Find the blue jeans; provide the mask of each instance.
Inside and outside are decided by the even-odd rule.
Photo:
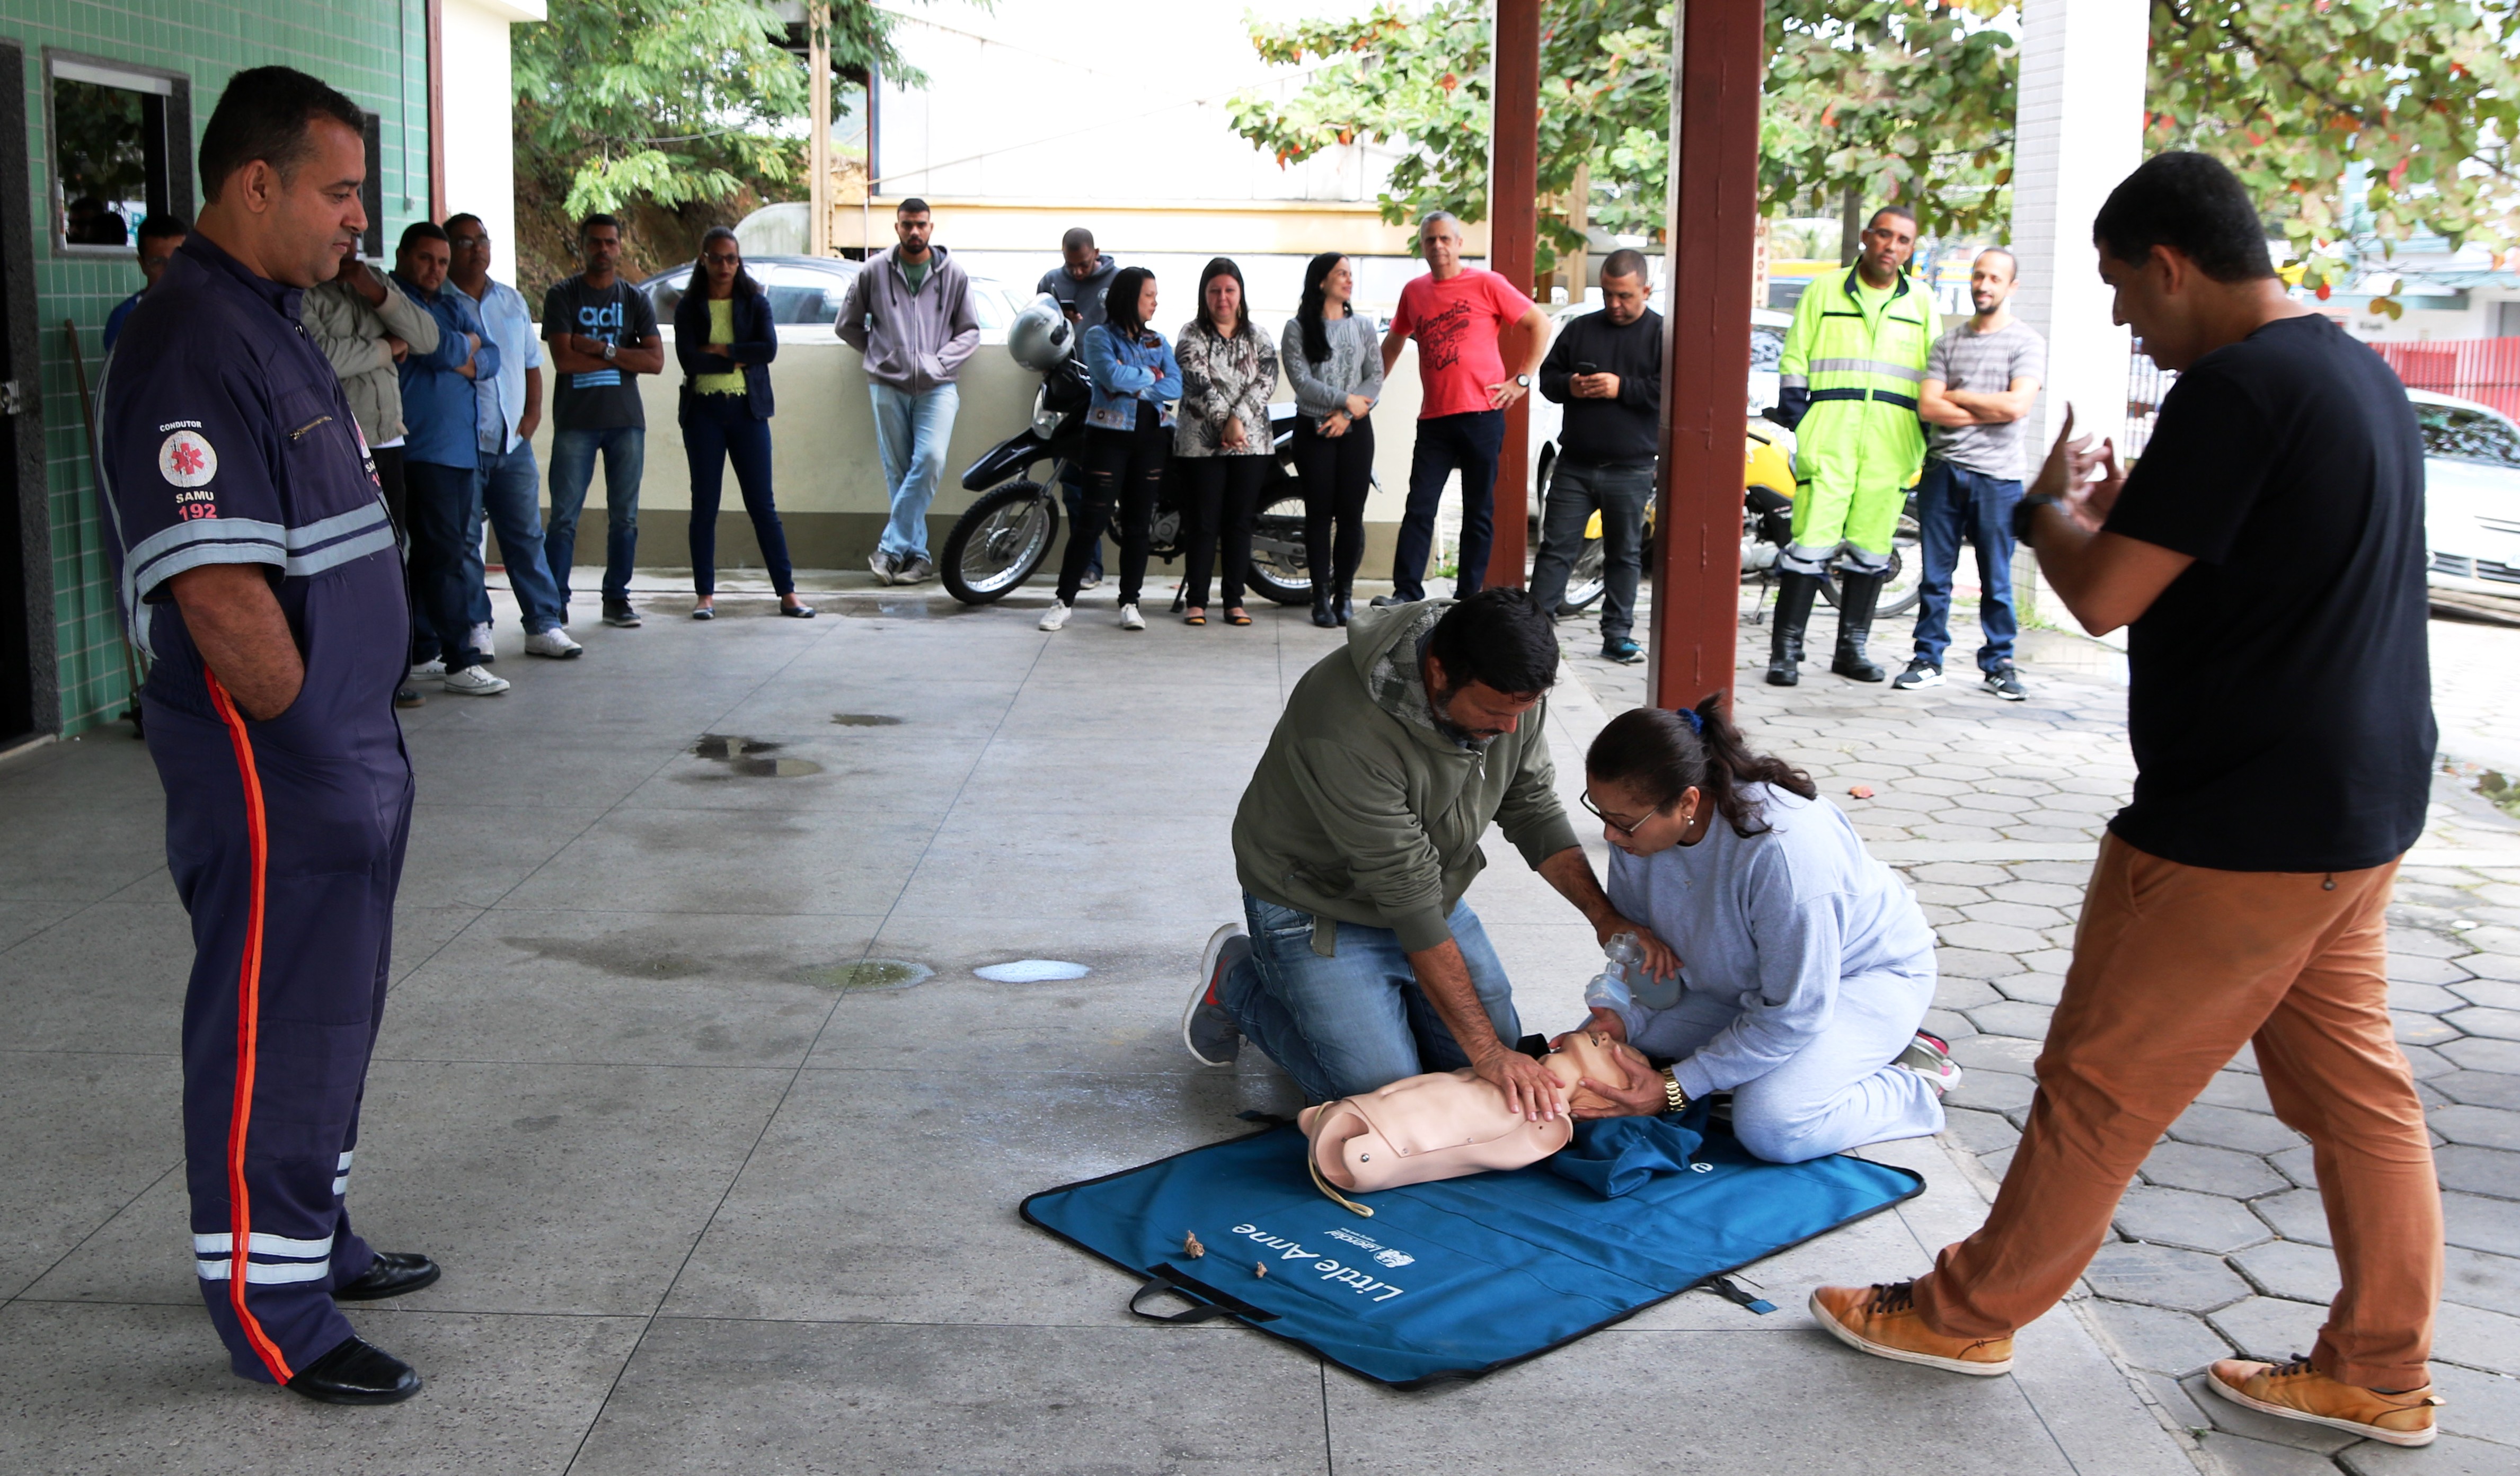
[[[1584,541],[1584,530],[1595,511],[1602,515],[1605,587],[1600,627],[1605,647],[1630,637],[1641,573],[1643,519],[1654,491],[1654,466],[1591,466],[1559,461],[1554,469],[1543,516],[1543,541],[1530,584],[1534,603],[1554,617]]]
[[[579,430],[556,429],[553,434],[550,484],[552,513],[545,538],[546,560],[559,601],[564,608],[569,596],[577,528],[599,450],[603,456],[608,505],[606,566],[601,595],[607,605],[627,604],[636,549],[638,502],[644,465],[644,426],[620,426]]]
[[[2012,662],[2017,624],[2011,590],[2012,515],[2024,490],[2021,480],[1996,478],[1934,459],[1927,460],[1917,491],[1917,511],[1923,566],[1914,642],[1915,655],[1941,667],[1950,643],[1949,621],[1955,574],[1963,534],[1975,549],[1982,593],[1980,621],[1985,640],[1976,656],[1980,670],[1991,673]]]
[[[565,624],[564,604],[548,571],[539,508],[539,471],[530,441],[520,440],[505,455],[483,451],[481,507],[466,548],[467,572],[471,587],[472,624],[491,623],[481,553],[481,525],[485,520],[496,532],[510,588],[518,602],[526,633],[538,634]]]
[[[772,482],[772,439],[768,423],[754,415],[742,394],[694,395],[692,407],[681,421],[689,462],[692,501],[689,536],[697,595],[709,598],[714,594],[715,535],[726,465],[732,460],[741,493],[776,593],[784,598],[794,590],[792,571],[783,526],[775,507]]]
[[[890,514],[878,549],[896,560],[927,557],[926,513],[936,493],[959,403],[958,389],[950,382],[917,393],[877,382],[870,384],[878,450],[888,490]]]
[[[1248,1040],[1288,1072],[1314,1101],[1372,1092],[1403,1077],[1465,1067],[1470,1061],[1416,980],[1407,955],[1394,931],[1342,922],[1336,925],[1335,956],[1325,958],[1313,950],[1314,917],[1244,894],[1252,954],[1230,972],[1220,987],[1220,999]],[[1462,902],[1446,918],[1497,1036],[1510,1048],[1521,1034],[1508,980],[1475,914]]]
[[[1397,542],[1394,575],[1395,597],[1412,602],[1425,597],[1422,581],[1432,548],[1439,501],[1450,473],[1461,470],[1463,504],[1455,597],[1463,599],[1483,588],[1491,545],[1494,494],[1505,431],[1505,412],[1493,410],[1421,419],[1418,425],[1404,515]]]
[[[415,636],[414,661],[426,660],[431,654],[442,656],[449,674],[478,663],[470,642],[470,600],[463,549],[480,509],[480,473],[474,467],[459,468],[407,460],[404,469],[411,548],[409,573],[416,605],[427,615],[436,650],[423,649],[423,637]]]

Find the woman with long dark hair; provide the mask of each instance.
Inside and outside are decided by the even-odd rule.
[[[1602,1090],[1628,1113],[1657,1112],[1717,1092],[1732,1093],[1732,1131],[1752,1153],[1777,1162],[1799,1162],[1883,1140],[1931,1134],[1944,1127],[1940,1096],[1960,1081],[1944,1043],[1920,1029],[1936,986],[1935,938],[1906,882],[1867,852],[1851,822],[1802,772],[1775,757],[1751,753],[1717,695],[1685,712],[1640,707],[1611,720],[1588,749],[1585,802],[1613,847],[1606,892],[1620,915],[1642,921],[1686,962],[1676,1000],[1657,1009],[1641,999],[1596,1009],[1588,1027],[1674,1064],[1659,1074],[1623,1050],[1636,1091]]]
[[[1181,460],[1188,499],[1186,624],[1204,625],[1208,591],[1222,536],[1224,554],[1221,593],[1227,624],[1245,627],[1253,623],[1242,604],[1259,493],[1276,461],[1268,405],[1278,377],[1278,352],[1250,323],[1241,271],[1230,258],[1218,257],[1208,262],[1201,275],[1198,316],[1182,329],[1177,351],[1184,384],[1172,451]]]
[[[1092,551],[1115,517],[1121,552],[1118,597],[1122,629],[1145,630],[1139,604],[1148,553],[1150,514],[1168,464],[1175,418],[1170,406],[1184,391],[1172,346],[1148,325],[1158,303],[1154,274],[1139,266],[1117,272],[1105,297],[1105,321],[1080,335],[1092,387],[1085,436],[1085,494],[1064,553],[1056,603],[1038,624],[1043,631],[1058,631],[1071,614]]]
[[[772,488],[772,443],[768,422],[775,410],[768,368],[779,347],[766,293],[744,268],[735,232],[716,226],[705,234],[690,287],[674,309],[675,352],[685,375],[678,417],[689,461],[691,493],[689,538],[697,597],[693,619],[714,620],[715,531],[726,464],[732,459],[741,492],[785,617],[810,618],[817,612],[796,595],[791,565]]]
[[[1305,500],[1307,559],[1313,584],[1313,622],[1321,627],[1347,624],[1353,579],[1365,549],[1364,509],[1371,482],[1374,446],[1370,415],[1384,385],[1379,341],[1372,319],[1353,316],[1353,270],[1345,255],[1331,251],[1318,254],[1307,265],[1298,311],[1283,330],[1281,358],[1300,411],[1292,435],[1292,450]]]

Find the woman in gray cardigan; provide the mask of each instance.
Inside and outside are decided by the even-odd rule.
[[[1378,336],[1372,319],[1353,316],[1353,272],[1346,257],[1335,251],[1320,253],[1308,263],[1298,313],[1283,329],[1282,360],[1300,412],[1292,435],[1292,451],[1305,498],[1307,560],[1313,583],[1313,622],[1322,627],[1348,623],[1353,578],[1365,551],[1364,511],[1372,474],[1374,442],[1369,416],[1383,387],[1383,373]]]
[[[1186,623],[1204,626],[1207,596],[1221,535],[1224,551],[1221,597],[1228,625],[1248,626],[1253,622],[1242,604],[1259,494],[1276,458],[1268,405],[1278,378],[1277,352],[1250,321],[1241,273],[1230,258],[1212,258],[1201,274],[1198,318],[1183,327],[1175,348],[1183,380],[1173,450],[1188,495]]]

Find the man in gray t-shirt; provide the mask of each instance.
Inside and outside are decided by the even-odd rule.
[[[1955,573],[1963,536],[1975,548],[1981,583],[1980,618],[1984,641],[1976,656],[1987,690],[2007,701],[2025,698],[2011,657],[2017,623],[2011,595],[2012,513],[2024,490],[2026,420],[2044,378],[2044,342],[2034,331],[2010,317],[2007,303],[2017,284],[2017,263],[2009,251],[1994,247],[1977,255],[1970,280],[1974,317],[1942,335],[1931,349],[1917,408],[1928,433],[1928,456],[1916,493],[1923,568],[1913,656],[1892,689],[1911,691],[1942,685]]]

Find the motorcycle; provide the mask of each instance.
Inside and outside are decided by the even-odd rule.
[[[1074,332],[1046,293],[1024,312],[1008,345],[1017,362],[1046,374],[1028,426],[993,447],[963,472],[964,489],[981,494],[957,521],[944,542],[938,566],[941,582],[964,604],[989,604],[1025,584],[1041,567],[1058,539],[1063,508],[1059,487],[1064,473],[1082,461],[1091,389]],[[1273,469],[1259,496],[1248,579],[1253,590],[1282,605],[1305,605],[1311,599],[1303,500],[1290,454],[1295,406],[1270,406]],[[1151,514],[1149,557],[1169,565],[1182,557],[1188,520],[1184,483],[1177,464],[1167,473]],[[1184,597],[1177,587],[1172,608],[1183,609]]]
[[[1776,582],[1778,558],[1791,542],[1790,523],[1796,485],[1789,433],[1757,421],[1748,425],[1739,573],[1765,591]],[[1920,537],[1913,493],[1911,489],[1894,534],[1889,568],[1877,608],[1877,618],[1897,617],[1913,609],[1921,597]],[[1597,511],[1585,529],[1586,544],[1577,559],[1558,612],[1560,618],[1582,612],[1599,600],[1606,588],[1600,515]],[[1829,605],[1839,604],[1842,572],[1834,566],[1819,592]],[[1539,502],[1544,503],[1554,464],[1543,470]],[[1648,503],[1644,536],[1649,547],[1653,534],[1653,506]]]

